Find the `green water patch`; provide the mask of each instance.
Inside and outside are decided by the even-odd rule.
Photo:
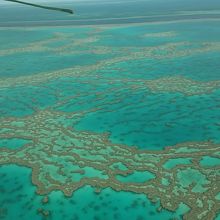
[[[83,174],[82,179],[83,177],[87,178],[86,177],[90,178],[94,177],[102,179],[106,179],[109,177],[106,175],[104,175],[102,171],[95,169],[91,167],[84,167],[83,169],[85,173]]]
[[[216,200],[220,200],[220,191],[216,196],[215,198]]]
[[[85,186],[75,192],[73,198],[64,198],[61,192],[52,192],[49,196],[50,201],[46,208],[53,210],[51,213],[51,218],[56,220],[61,218],[68,219],[68,216],[73,216],[73,219],[86,219],[91,220],[98,219],[96,220],[107,219],[132,219],[136,220],[143,219],[153,219],[151,220],[162,219],[167,220],[173,217],[175,217],[180,220],[183,213],[187,212],[189,210],[183,208],[181,205],[175,214],[162,209],[161,212],[156,211],[160,204],[152,204],[144,195],[140,194],[135,194],[127,192],[114,192],[111,188],[107,188],[103,190],[98,194],[94,192],[94,188],[89,186]]]
[[[170,184],[169,180],[166,178],[162,178],[161,182],[163,186],[164,185],[165,186],[169,186]]]
[[[155,178],[155,175],[152,173],[148,171],[134,171],[134,172],[126,176],[122,175],[117,175],[116,178],[118,181],[125,183],[130,183],[128,182],[137,183],[142,183]]]
[[[1,72],[0,77],[10,77],[25,76],[37,74],[39,73],[52,71],[66,69],[64,68],[69,68],[75,66],[84,66],[93,64],[105,58],[105,55],[97,55],[82,51],[77,54],[71,54],[71,51],[67,51],[66,54],[60,54],[53,51],[49,52],[45,51],[34,52],[18,53],[6,56],[1,57],[1,61],[0,66]],[[19,64],[22,63],[22,65]]]
[[[216,218],[214,219],[216,220],[220,220],[220,213],[218,213]]]
[[[58,48],[56,49],[63,47],[64,47],[69,43],[69,39],[63,39],[57,42],[56,41],[54,42],[49,42],[45,45],[49,48],[48,49]]]
[[[219,59],[219,51],[212,51],[201,53],[197,53],[193,54],[193,49],[190,49],[191,55],[184,56],[180,56],[182,52],[179,48],[176,52],[176,57],[172,55],[172,59],[158,59],[151,56],[147,56],[141,59],[134,59],[127,61],[121,61],[113,64],[99,71],[101,74],[110,78],[119,78],[144,79],[153,79],[161,77],[181,75],[194,80],[206,82],[206,81],[219,80],[218,69],[220,68]],[[159,52],[166,54],[167,52],[166,50],[158,49]],[[182,67],[180,72],[180,66]],[[200,45],[201,49],[203,47]],[[119,68],[120,70],[120,75],[119,72]]]
[[[5,147],[3,148],[7,148],[13,150],[20,148],[27,144],[31,142],[30,140],[21,139],[15,138],[5,139],[7,138],[1,138],[0,141],[0,148]]]
[[[21,29],[17,28],[9,29],[5,28],[0,30],[0,50],[3,49],[14,49],[19,47],[24,47],[28,44],[40,41],[41,40],[49,39],[53,36],[53,32],[49,31],[45,29],[44,30],[42,29],[23,28]]]
[[[31,170],[25,167],[21,167],[16,165],[5,165],[0,167],[0,205],[1,203],[0,211],[1,209],[0,215],[0,219],[8,220],[15,219],[19,220],[24,219],[26,220],[31,219],[41,220],[41,216],[37,216],[37,209],[41,207],[41,202],[42,196],[36,196],[35,192],[37,188],[31,184]]]
[[[205,95],[189,96],[187,97],[180,94],[161,94],[157,93],[153,94],[147,91],[133,92],[129,90],[121,90],[117,95],[113,92],[104,98],[102,101],[108,103],[108,100],[120,100],[120,102],[112,102],[111,105],[103,105],[101,110],[98,109],[83,116],[79,123],[74,126],[75,129],[82,130],[88,130],[96,132],[110,132],[110,140],[114,143],[125,144],[131,146],[137,146],[141,148],[163,149],[166,146],[172,146],[178,143],[190,141],[199,141],[211,139],[219,143],[219,127],[216,122],[219,118],[220,114],[217,107],[220,91],[216,91],[210,94]],[[66,106],[66,110],[68,110],[68,106]],[[93,101],[91,105],[95,104]],[[88,108],[88,103],[86,103],[87,107]]]
[[[109,29],[104,32],[100,34],[100,41],[96,44],[98,45],[121,48],[124,47],[138,47],[140,48],[146,46],[156,46],[161,45],[167,43],[178,41],[175,37],[153,37],[155,36],[149,37],[145,37],[146,34],[155,34],[155,32],[151,32],[151,30],[146,30],[146,26],[144,27],[135,27],[129,26],[131,27],[123,27],[115,29]],[[156,32],[159,35],[164,33],[158,32],[160,33]]]
[[[125,171],[129,169],[125,166],[127,165],[125,165],[121,162],[116,162],[118,163],[114,163],[109,167],[111,168],[115,170],[115,169],[118,170]]]
[[[213,51],[210,51],[198,54],[197,53],[187,56],[173,59],[172,62],[173,72],[171,73],[177,72],[180,65],[184,66],[183,67],[181,74],[189,78],[200,81],[207,82],[205,81],[219,80],[218,69],[220,68],[219,59],[219,51],[215,51],[213,48]],[[160,62],[164,64],[164,61]]]
[[[25,126],[25,123],[21,121],[15,121],[11,123],[13,127],[14,126],[20,128],[21,128]]]
[[[47,27],[34,27],[34,30],[39,31],[37,30],[42,30],[55,33],[61,33],[70,38],[76,37],[79,38],[84,38],[91,34],[94,30],[94,28],[87,26],[82,27],[84,26],[76,27],[78,26],[64,27],[56,26],[52,27],[52,25],[49,30]]]
[[[194,192],[201,193],[206,191],[208,189],[204,186],[209,183],[209,182],[203,174],[199,171],[194,169],[189,168],[187,169],[179,170],[177,174],[177,178],[181,187],[186,188],[188,188],[192,183],[193,185],[192,192]]]
[[[191,164],[191,159],[193,158],[173,158],[175,159],[170,159],[163,164],[163,167],[166,169],[171,169],[178,165],[186,165]]]
[[[151,46],[163,44],[171,42],[175,42],[183,40],[185,35],[187,34],[187,30],[189,29],[195,33],[197,33],[191,29],[195,24],[192,25],[188,23],[184,23],[181,26],[177,24],[173,23],[174,24],[160,24],[154,25],[144,24],[138,25],[124,26],[116,28],[109,28],[104,32],[100,34],[105,37],[105,42],[104,40],[99,43],[106,45],[123,47],[121,46],[137,46],[135,47]],[[187,39],[189,40],[193,37],[191,36]]]
[[[171,28],[171,27],[179,33],[181,33],[177,36],[182,39],[187,39],[192,42],[204,42],[209,41],[216,42],[220,41],[218,37],[220,33],[220,29],[218,25],[220,21],[216,20],[195,20],[192,22],[181,22],[181,26],[177,23],[175,23],[165,24],[164,27]]]
[[[154,59],[151,57],[145,57],[147,58],[129,60],[129,62],[125,61],[121,61],[113,64],[110,66],[106,67],[99,71],[100,73],[101,74],[109,78],[118,79],[116,78],[124,79],[122,78],[127,79],[127,78],[132,79],[152,79],[160,77],[175,75],[179,74],[178,67],[179,69],[179,64],[175,62],[171,62],[170,60],[162,60]],[[119,68],[120,70],[120,75],[119,72]]]
[[[200,149],[186,147],[182,147],[174,150],[176,151],[174,152],[179,153],[192,153],[200,151],[198,150]]]
[[[74,219],[102,220],[103,219],[135,219],[133,220],[148,219],[156,220],[160,219],[167,220],[174,218],[181,220],[183,214],[187,212],[188,210],[184,204],[180,204],[178,209],[174,212],[172,212],[162,209],[159,213],[158,210],[160,203],[153,204],[147,199],[145,195],[121,191],[117,192],[109,188],[103,189],[100,193],[96,193],[94,188],[86,185],[75,192],[72,197],[65,197],[61,191],[54,191],[47,195],[47,199],[43,196],[36,194],[36,187],[31,184],[31,170],[28,168],[22,167],[15,165],[5,165],[0,167],[0,186],[1,194],[0,201],[1,207],[0,218],[7,220],[15,219],[22,220],[34,219],[39,220],[46,218],[38,211],[41,210],[48,214],[48,218],[55,220],[65,219],[64,220]]]
[[[130,47],[128,46],[134,47],[153,46],[167,43],[171,42],[175,42],[186,41],[194,43],[200,43],[206,41],[210,41],[214,42],[219,41],[218,37],[220,33],[220,29],[218,27],[218,21],[204,21],[204,23],[200,21],[196,21],[192,22],[181,22],[181,26],[179,23],[166,23],[154,25],[145,24],[137,25],[123,26],[115,28],[109,28],[104,31],[99,35],[103,37],[99,43],[105,46],[107,45],[113,47],[113,46],[122,47]]]
[[[204,156],[200,162],[200,165],[203,166],[212,166],[210,167],[215,166],[219,166],[220,164],[220,158],[208,156]]]
[[[0,109],[1,116],[6,116],[4,117],[11,116],[20,117],[34,113],[37,109],[43,109],[54,104],[56,100],[56,96],[52,91],[54,90],[46,87],[30,86],[22,87],[24,86],[21,87],[5,88],[0,91],[1,96],[0,99],[1,102]]]

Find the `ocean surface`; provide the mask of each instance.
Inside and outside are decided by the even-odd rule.
[[[60,7],[73,8],[76,14],[72,16],[60,13],[13,5],[0,7],[0,219],[9,220],[49,219],[84,220],[128,220],[212,219],[219,220],[220,190],[218,182],[220,178],[220,3],[216,0],[206,1],[147,1],[120,1],[57,3]]]

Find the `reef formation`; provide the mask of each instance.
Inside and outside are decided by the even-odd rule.
[[[22,118],[7,118],[1,119],[1,126],[0,138],[9,139],[15,138],[29,140],[26,144],[16,149],[0,148],[0,165],[11,164],[16,164],[32,168],[32,183],[37,186],[37,194],[46,195],[55,190],[61,190],[66,196],[70,196],[78,189],[86,185],[91,185],[97,189],[97,193],[104,188],[110,187],[117,191],[126,191],[144,194],[153,201],[157,201],[159,198],[162,207],[172,211],[176,210],[181,202],[185,204],[190,208],[190,211],[184,215],[184,219],[214,219],[220,205],[220,201],[216,198],[220,190],[219,186],[220,176],[220,167],[217,163],[211,166],[209,164],[201,165],[203,158],[208,155],[213,158],[220,158],[220,145],[209,142],[192,142],[179,144],[160,151],[141,150],[134,147],[113,144],[108,139],[108,134],[98,134],[90,132],[74,130],[70,125],[76,123],[80,115],[57,112],[48,110],[40,111],[33,115]],[[131,178],[138,172],[142,173],[140,181],[138,176]]]
[[[86,31],[84,38],[72,29],[60,34],[56,28],[51,37],[26,43],[22,46],[0,49],[0,57],[5,60],[18,56],[35,54],[38,59],[42,54],[46,57],[73,59],[79,55],[92,54],[94,60],[88,64],[64,66],[31,74],[18,74],[13,77],[8,77],[6,73],[0,80],[0,89],[2,105],[0,109],[0,141],[0,165],[14,164],[32,168],[32,183],[36,186],[38,195],[45,195],[42,204],[48,203],[48,195],[52,192],[58,190],[63,192],[65,196],[70,197],[79,189],[89,185],[95,188],[96,193],[108,188],[118,191],[125,191],[145,195],[153,202],[160,201],[161,207],[174,212],[182,204],[188,206],[190,211],[184,214],[184,219],[214,219],[219,211],[220,201],[219,197],[220,187],[220,144],[216,140],[219,132],[218,109],[220,81],[206,76],[201,80],[193,76],[193,70],[187,75],[179,66],[178,62],[188,58],[218,53],[220,49],[220,41],[206,41],[196,42],[192,41],[176,40],[181,34],[175,31],[150,32],[140,35],[138,39],[169,39],[167,41],[146,46],[146,42],[141,46],[126,45],[120,46],[112,45],[108,38],[113,38],[114,34],[110,35],[111,28],[97,27]],[[150,134],[152,140],[155,134],[161,134],[161,143],[164,136],[169,132],[182,136],[182,127],[191,132],[191,123],[198,123],[202,129],[201,136],[210,138],[201,138],[195,135],[197,139],[192,139],[168,146],[161,150],[151,150],[150,140],[146,140],[145,148],[138,145],[131,146],[123,142],[133,132],[137,132],[141,138]],[[113,140],[110,132],[97,132],[85,129],[77,129],[77,125],[87,117],[94,114],[100,123],[108,128],[100,131],[112,131],[114,126],[120,131],[119,135],[123,144],[116,144]],[[172,64],[179,70],[174,73],[162,72]],[[43,209],[38,209],[38,213],[46,217],[51,214]],[[120,116],[114,122],[107,124],[116,116]],[[128,71],[129,64],[133,67],[132,71]],[[161,64],[167,67],[156,69]],[[56,59],[52,64],[56,66]],[[197,122],[203,119],[204,123]]]

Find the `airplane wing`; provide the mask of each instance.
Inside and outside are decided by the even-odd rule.
[[[54,7],[45,6],[37,4],[30,3],[17,0],[4,0],[6,1],[18,3],[31,6],[45,9],[58,11],[65,12],[71,14],[73,14],[73,11],[71,9],[67,9]]]

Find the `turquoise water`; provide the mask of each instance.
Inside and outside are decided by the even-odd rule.
[[[137,171],[133,173],[126,176],[124,176],[118,175],[117,178],[120,182],[121,181],[125,183],[128,182],[132,182],[141,183],[146,182],[151,179],[155,178],[155,175],[147,171],[139,172],[141,171],[137,172]]]
[[[218,158],[208,156],[204,156],[200,163],[201,163],[202,166],[216,166],[220,165],[220,159]]]
[[[63,183],[67,180],[75,183],[87,179],[108,179],[111,173],[107,170],[95,169],[88,164],[74,167],[77,171],[70,180],[64,175],[68,170],[69,157],[64,158],[65,164],[57,155],[62,156],[62,149],[67,143],[82,148],[75,150],[76,158],[87,157],[94,163],[94,157],[102,160],[104,156],[95,155],[82,145],[74,143],[60,133],[67,127],[82,134],[98,135],[97,147],[102,153],[101,143],[106,140],[103,134],[108,134],[108,140],[115,145],[120,144],[129,148],[134,146],[139,150],[154,150],[158,156],[165,147],[187,142],[196,142],[201,143],[209,141],[215,144],[220,144],[220,113],[219,109],[220,97],[220,79],[219,75],[220,63],[220,20],[205,19],[208,14],[215,13],[219,16],[220,3],[214,0],[208,5],[203,1],[197,9],[197,1],[173,4],[170,0],[165,7],[160,6],[157,11],[153,2],[146,3],[140,1],[136,6],[131,1],[121,14],[118,4],[102,4],[93,11],[95,4],[90,2],[90,7],[77,3],[76,9],[82,12],[81,17],[77,14],[75,18],[81,21],[75,24],[88,24],[85,19],[96,18],[105,18],[109,24],[112,17],[126,18],[127,23],[118,20],[109,25],[94,25],[100,22],[92,21],[94,26],[72,26],[72,18],[54,13],[53,20],[50,13],[24,14],[22,18],[17,18],[19,12],[27,12],[25,8],[20,7],[14,17],[8,13],[16,9],[4,6],[7,10],[0,14],[0,97],[0,128],[0,219],[54,219],[123,220],[127,219],[142,220],[158,220],[183,219],[183,215],[189,211],[189,207],[184,203],[186,196],[177,199],[179,207],[172,212],[160,207],[160,200],[154,203],[143,193],[136,194],[125,190],[115,191],[109,187],[101,189],[85,184],[68,198],[58,189],[47,194],[49,202],[43,202],[45,197],[36,192],[38,187],[32,176],[33,172],[30,168],[15,165],[15,159],[5,165],[9,155],[17,151],[20,165],[24,165],[28,160],[20,149],[29,149],[33,146],[32,155],[35,160],[42,160],[56,179]],[[174,196],[177,188],[183,193],[191,187],[192,192],[199,196],[212,186],[208,175],[219,170],[219,150],[213,156],[210,149],[210,155],[194,155],[195,151],[185,156],[190,149],[183,150],[180,156],[171,155],[172,159],[156,158],[159,170],[163,170],[167,178],[162,178],[147,170],[135,171],[128,155],[127,164],[123,164],[118,155],[111,155],[113,150],[109,149],[104,153],[112,156],[109,166],[111,169],[118,166],[117,180],[127,185],[137,183],[139,187],[156,178],[159,189],[174,186],[169,196]],[[45,128],[41,118],[27,128],[27,133],[22,130],[25,125],[22,120],[45,112],[47,125],[53,122],[49,131]],[[130,22],[133,16],[146,16],[146,7],[156,23]],[[178,17],[178,13],[201,13],[200,17],[192,18]],[[50,158],[55,158],[58,164],[64,165],[60,171],[50,164]],[[46,148],[54,147],[47,156],[44,151],[39,159],[37,153],[41,152],[42,146]],[[51,20],[53,24],[62,26],[45,27],[48,23],[42,20]],[[160,16],[169,14],[169,22],[165,22]],[[54,116],[57,112],[65,114],[61,119]],[[50,181],[43,175],[39,177],[43,181]],[[84,154],[78,156],[77,151],[84,150]],[[171,173],[175,173],[175,179],[169,178]],[[87,136],[88,146],[93,145]],[[29,26],[25,27],[25,21],[30,21]],[[16,27],[15,20],[19,22],[20,27]],[[33,167],[36,161],[27,165]],[[199,170],[198,165],[207,172]],[[56,188],[58,183],[50,184]],[[31,140],[29,131],[32,127]],[[175,22],[176,15],[180,21]],[[78,117],[71,120],[73,115]],[[54,136],[53,130],[58,131]],[[144,18],[144,22],[151,20]],[[10,21],[10,25],[3,22]],[[47,139],[42,134],[48,135]]]
[[[92,187],[86,186],[74,193],[74,195],[70,198],[65,198],[61,192],[53,192],[48,196],[49,202],[45,204],[42,201],[44,197],[42,196],[36,196],[35,192],[36,188],[31,183],[31,170],[24,167],[14,165],[0,166],[0,175],[1,179],[0,183],[1,195],[0,200],[1,206],[0,219],[40,219],[46,219],[38,213],[38,209],[40,208],[51,213],[50,218],[55,220],[62,219],[86,219],[91,220],[104,218],[108,220],[115,219],[126,219],[130,218],[139,220],[142,219],[170,219],[175,217],[179,220],[183,213],[187,210],[185,206],[181,205],[176,214],[173,214],[164,210],[158,213],[157,209],[159,204],[153,204],[143,195],[134,194],[126,192],[116,192],[109,188],[108,188],[97,194]]]
[[[197,192],[201,193],[205,191],[207,189],[202,185],[206,185],[208,182],[208,181],[203,174],[196,170],[192,169],[186,169],[188,170],[180,171],[178,172],[177,177],[181,183],[182,187],[189,187],[190,184],[195,183],[195,185],[192,190],[192,192]]]
[[[171,159],[167,161],[164,165],[164,168],[167,169],[171,169],[180,164],[191,164],[191,158],[179,158],[175,159]]]
[[[12,139],[1,139],[0,142],[0,146],[2,147],[6,147],[6,148],[8,147],[12,149],[16,149],[20,147],[22,147],[26,144],[29,143],[29,140],[19,139],[14,138]]]

